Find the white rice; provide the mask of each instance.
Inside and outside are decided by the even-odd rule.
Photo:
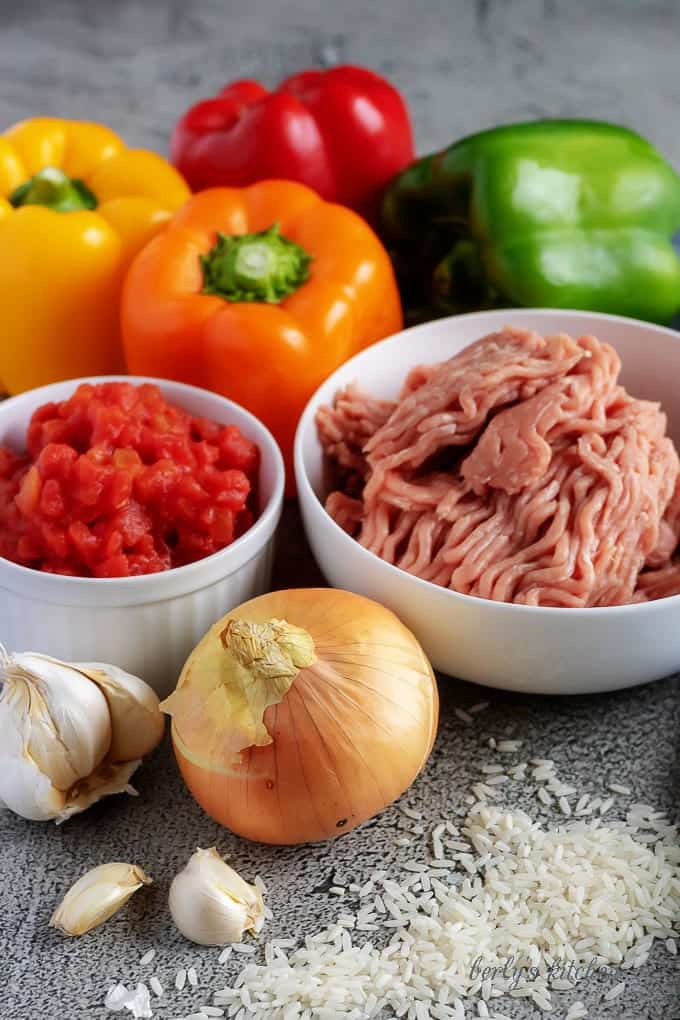
[[[494,795],[493,789],[486,783],[476,783],[472,785],[471,789],[477,800],[481,801],[493,799]]]
[[[153,948],[151,948],[141,957],[139,962],[141,966],[146,966],[152,962],[156,955],[156,950]]]
[[[523,745],[523,741],[516,739],[505,739],[499,741],[497,745],[498,752],[510,753],[518,751]]]
[[[361,926],[386,932],[388,944],[354,941],[344,923],[349,914],[285,957],[280,950],[269,965],[249,963],[242,972],[239,987],[216,994],[220,1006],[244,1008],[243,1018],[337,1020],[354,1017],[376,1020],[382,1012],[412,1020],[465,1017],[456,999],[484,997],[488,1001],[509,991],[502,973],[483,982],[471,978],[472,965],[481,952],[488,961],[540,958],[590,960],[597,954],[602,963],[620,967],[629,953],[631,964],[648,955],[656,936],[673,941],[671,923],[680,907],[680,850],[659,838],[654,848],[637,840],[639,826],[579,818],[546,828],[521,811],[510,811],[494,804],[476,803],[470,811],[456,839],[449,839],[447,823],[440,823],[435,831],[466,876],[456,886],[435,877],[444,874],[442,858],[428,864],[415,859],[402,864],[402,880],[371,876],[372,898],[357,914]],[[546,968],[538,978],[523,982],[509,994],[549,1012],[553,1007]],[[581,1003],[575,1003],[567,1016],[577,1020],[588,1015]],[[558,978],[551,986],[567,992],[573,983]],[[244,1007],[244,990],[252,995],[253,1008]],[[475,1004],[477,1016],[486,1017],[483,1001]],[[549,901],[544,897],[548,883],[551,893]],[[638,932],[630,945],[629,931]],[[467,852],[467,840],[476,851]]]
[[[140,982],[133,991],[121,983],[109,988],[104,1002],[105,1008],[113,1012],[120,1012],[126,1009],[136,1018],[150,1018],[154,1015],[151,1008],[149,991],[146,985]]]
[[[466,711],[460,708],[456,707],[454,710],[456,717],[468,725],[474,722],[473,716]]]
[[[551,960],[593,961],[627,971],[644,965],[657,938],[675,955],[680,902],[680,852],[677,829],[663,813],[643,804],[631,804],[624,821],[604,821],[603,816],[615,801],[582,794],[560,780],[550,759],[531,759],[538,797],[545,807],[561,811],[562,819],[551,826],[495,802],[510,777],[499,765],[483,765],[484,782],[473,784],[474,797],[463,797],[469,808],[466,819],[443,819],[430,833],[432,857],[402,862],[399,879],[379,869],[363,881],[329,887],[336,897],[353,892],[361,902],[355,914],[342,913],[326,928],[300,942],[292,938],[271,939],[264,947],[264,964],[247,958],[233,985],[214,993],[215,1006],[201,1006],[182,1020],[207,1020],[228,1015],[231,1020],[376,1020],[386,1014],[404,1020],[466,1020],[465,998],[479,1019],[509,1020],[487,1004],[504,994],[547,1012],[555,1009],[550,990],[566,992],[574,988],[572,981],[550,978],[546,968]],[[127,1009],[137,1017],[152,1017],[148,989],[141,982],[133,992],[118,984],[107,992],[105,1006],[116,1013]],[[473,964],[481,955],[483,966],[513,959],[540,970],[513,987],[500,969],[491,977],[472,979]],[[175,989],[199,985],[195,966],[176,972]],[[255,945],[239,943],[221,950],[219,963],[226,963],[232,953],[253,957]],[[583,1020],[589,1012],[581,1001],[571,1004],[564,1020]],[[611,1002],[625,991],[625,981],[619,981],[601,997]],[[402,814],[414,822],[423,818],[414,808],[401,807]],[[517,750],[522,741],[500,741],[497,749]],[[523,779],[528,763],[508,770],[513,778]],[[156,976],[149,983],[158,996],[164,992]],[[152,962],[154,951],[149,950],[139,963]],[[572,819],[572,807],[566,797],[577,795]],[[425,843],[418,852],[428,857]]]
[[[615,999],[621,995],[625,989],[625,981],[621,981],[615,985],[610,989],[602,996],[605,1001],[611,1001]]]
[[[474,715],[485,710],[489,707],[489,701],[484,701],[476,703],[470,707],[469,712],[472,715]]]
[[[610,782],[608,785],[608,789],[615,793],[622,795],[629,795],[633,792],[630,787],[614,782]]]

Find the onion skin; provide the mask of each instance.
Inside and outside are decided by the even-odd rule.
[[[272,743],[244,748],[224,763],[204,764],[200,747],[189,746],[183,734],[181,719],[173,718],[172,736],[176,757],[184,780],[196,800],[211,817],[239,835],[255,841],[276,844],[294,844],[326,840],[355,828],[394,801],[409,787],[427,761],[435,739],[438,719],[438,694],[432,668],[413,635],[390,611],[364,597],[331,589],[308,589],[271,593],[244,604],[217,623],[202,641],[215,640],[229,619],[238,618],[261,624],[277,617],[308,631],[314,639],[317,662],[300,670],[283,700],[267,708],[263,718]],[[190,655],[177,687],[184,683],[192,660]]]

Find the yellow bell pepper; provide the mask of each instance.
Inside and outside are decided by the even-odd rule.
[[[0,298],[2,333],[0,340],[0,391],[13,393],[65,378],[124,372],[119,320],[119,297],[125,273],[132,258],[189,197],[189,190],[180,174],[161,157],[147,150],[128,149],[114,132],[99,124],[48,118],[35,118],[16,124],[0,135]]]

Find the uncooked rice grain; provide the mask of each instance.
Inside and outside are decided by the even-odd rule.
[[[149,984],[155,995],[159,997],[163,995],[163,988],[161,983],[159,979],[155,975],[150,978]]]
[[[175,987],[177,991],[182,991],[185,986],[187,978],[187,974],[186,970],[181,968],[177,972],[175,980]]]
[[[371,877],[388,914],[379,923],[391,940],[382,949],[373,943],[354,944],[349,932],[332,925],[317,939],[277,960],[275,967],[248,963],[241,987],[257,992],[257,1017],[266,1020],[305,1016],[340,1020],[354,1015],[376,1019],[382,1008],[402,1017],[429,1017],[464,1016],[452,1000],[482,992],[491,998],[508,990],[501,977],[486,984],[471,981],[470,970],[483,944],[490,961],[524,956],[530,963],[535,954],[563,958],[592,959],[596,953],[606,963],[617,965],[631,948],[636,950],[635,960],[648,953],[655,938],[644,930],[669,931],[668,924],[680,905],[680,851],[660,841],[654,849],[635,840],[639,827],[623,823],[607,826],[600,820],[577,819],[546,829],[523,813],[487,804],[476,804],[461,827],[460,846],[470,839],[482,857],[462,851],[456,857],[468,875],[459,886],[436,880],[431,874],[441,859],[428,866],[414,859],[403,866],[404,880]],[[527,997],[544,1011],[551,1008],[548,979],[543,976],[512,991],[513,998]],[[627,944],[626,927],[615,922],[621,916],[639,925],[634,947]],[[555,889],[547,916],[542,890],[548,876]],[[608,889],[606,878],[611,870],[624,880]],[[375,915],[375,897],[360,914],[365,919]],[[440,823],[436,830],[439,839],[448,828]],[[574,1009],[571,1020],[587,1015]],[[239,1001],[223,997],[221,1003]]]
[[[621,981],[615,985],[604,994],[603,999],[606,1001],[611,1001],[615,999],[622,994],[625,989],[625,981]]]
[[[192,966],[187,969],[187,978],[189,983],[192,987],[196,987],[198,984],[198,980],[197,973],[195,967]]]
[[[156,955],[156,950],[153,948],[151,948],[142,956],[139,962],[141,966],[146,966],[147,964],[151,963]]]

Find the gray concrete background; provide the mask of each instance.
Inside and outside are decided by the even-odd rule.
[[[458,135],[502,121],[546,115],[596,116],[622,122],[644,132],[680,166],[680,5],[674,0],[529,0],[458,2],[451,0],[354,0],[323,4],[309,0],[217,2],[8,2],[0,0],[0,127],[38,113],[104,120],[131,142],[165,151],[172,122],[185,105],[234,77],[259,76],[268,84],[303,66],[339,61],[363,62],[389,75],[404,91],[412,109],[419,151],[443,145]],[[110,981],[142,978],[137,960],[151,944],[160,949],[154,968],[167,987],[179,966],[197,964],[203,989],[223,985],[214,951],[190,947],[172,927],[165,906],[168,883],[196,845],[218,845],[249,878],[259,871],[272,890],[269,899],[275,918],[267,934],[287,935],[316,930],[338,911],[327,886],[369,874],[376,866],[395,868],[418,848],[394,848],[394,835],[405,819],[397,807],[329,846],[272,850],[241,842],[205,817],[184,790],[166,744],[139,773],[140,800],[113,798],[60,828],[24,822],[0,811],[0,1015],[3,1020],[104,1020],[103,995]],[[680,807],[680,686],[676,677],[635,691],[589,698],[542,699],[491,692],[492,706],[470,729],[458,721],[452,709],[489,697],[489,693],[443,677],[441,730],[430,765],[403,802],[424,812],[428,824],[463,809],[462,799],[486,756],[483,747],[489,735],[509,732],[526,740],[520,757],[554,757],[563,775],[587,792],[600,794],[611,777],[633,786],[634,796],[677,815]],[[89,867],[113,859],[134,860],[148,869],[157,881],[112,922],[83,940],[66,940],[46,926],[53,907],[70,883]],[[672,1020],[680,1016],[680,977],[676,960],[657,948],[648,967],[628,975],[625,998],[599,1005],[600,993],[616,979],[597,979],[578,991],[598,1020]],[[288,508],[282,531],[276,586],[319,583],[294,510]],[[169,999],[154,1014],[162,1020],[192,1012],[192,999],[186,994]],[[544,1015],[523,1004],[502,1004],[502,1011],[520,1019]],[[542,818],[531,790],[516,803]],[[572,996],[565,996],[552,1016],[563,1018]],[[196,995],[193,1008],[210,996]]]
[[[123,134],[128,142],[165,150],[171,125],[186,103],[213,92],[233,77],[259,76],[269,85],[298,68],[328,61],[362,62],[389,75],[406,95],[413,113],[419,150],[442,146],[458,135],[503,121],[540,116],[593,116],[621,122],[643,131],[680,166],[680,6],[676,0],[333,0],[109,0],[0,0],[0,125],[40,113],[102,119]]]

